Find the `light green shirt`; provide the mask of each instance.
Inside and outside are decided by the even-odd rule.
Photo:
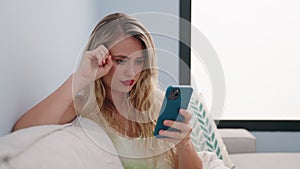
[[[168,145],[164,142],[154,137],[150,138],[133,138],[122,136],[118,134],[114,133],[112,140],[116,148],[116,149],[120,156],[120,158],[125,169],[171,169],[172,167],[171,163],[167,160],[165,152],[169,150],[171,145]]]

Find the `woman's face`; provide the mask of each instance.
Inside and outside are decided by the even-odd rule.
[[[143,48],[141,42],[137,39],[133,37],[127,37],[113,46],[109,51],[112,57],[113,65],[110,71],[107,75],[102,78],[102,81],[106,90],[110,90],[112,92],[117,92],[126,93],[131,90],[138,80],[141,72],[143,70],[144,64]]]

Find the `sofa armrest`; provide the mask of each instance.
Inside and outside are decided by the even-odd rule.
[[[229,154],[240,153],[252,153],[256,152],[256,139],[248,130],[244,129],[229,129],[225,128],[227,129],[218,129],[218,131],[221,136]]]

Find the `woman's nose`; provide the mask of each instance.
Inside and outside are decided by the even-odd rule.
[[[125,75],[129,77],[134,77],[136,73],[135,70],[134,65],[133,64],[129,64],[127,65],[126,66]]]

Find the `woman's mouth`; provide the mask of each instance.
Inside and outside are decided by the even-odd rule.
[[[126,81],[121,81],[123,85],[128,86],[129,86],[133,85],[134,81],[135,80],[124,80]]]

